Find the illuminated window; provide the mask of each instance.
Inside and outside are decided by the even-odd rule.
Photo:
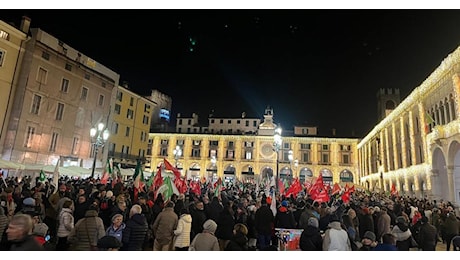
[[[114,108],[114,112],[119,115],[121,110],[121,105],[119,104],[115,104]]]
[[[79,139],[78,137],[74,137],[73,140],[72,147],[71,152],[72,150],[72,154],[77,154],[77,148],[79,143]]]
[[[27,130],[26,137],[24,143],[24,147],[30,148],[32,145],[33,140],[35,132],[35,127],[33,127],[29,126]]]
[[[9,40],[9,34],[6,32],[2,30],[0,30],[0,38],[2,38],[6,40]]]
[[[40,109],[41,101],[42,97],[38,95],[34,94],[31,110],[31,113],[34,114],[38,115]]]
[[[54,152],[56,149],[58,139],[59,135],[58,133],[54,132],[53,132],[50,145],[49,150],[49,151]]]
[[[104,104],[104,95],[100,94],[99,96],[98,103],[99,106],[103,106]]]
[[[127,118],[129,119],[133,119],[134,111],[130,109],[128,109],[127,112]]]
[[[123,98],[123,92],[119,91],[117,93],[117,100],[121,102]]]

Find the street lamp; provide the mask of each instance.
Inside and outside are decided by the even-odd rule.
[[[182,151],[179,145],[177,145],[175,149],[173,151],[175,162],[175,166],[177,170],[178,162],[178,161],[182,154]]]
[[[288,176],[289,182],[290,180],[293,176],[292,166],[293,158],[293,152],[294,151],[290,150],[288,152],[288,159],[290,163],[290,176]]]
[[[276,180],[275,184],[278,189],[279,168],[279,151],[281,148],[282,143],[282,139],[281,135],[282,129],[279,127],[278,126],[275,130],[274,135],[274,140],[273,147],[274,145],[274,150],[276,153]]]
[[[94,127],[90,129],[90,134],[91,138],[97,137],[96,138],[95,143],[93,143],[95,148],[94,158],[92,167],[91,178],[94,178],[95,169],[98,150],[101,147],[103,147],[109,136],[109,130],[107,129],[104,130],[105,125],[103,123],[99,123],[96,129]]]

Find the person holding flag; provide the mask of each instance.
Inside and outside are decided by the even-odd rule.
[[[145,181],[140,160],[138,158],[137,163],[133,177],[134,183],[133,181],[134,191],[134,202],[136,203],[138,200],[138,194],[141,192],[145,192],[144,189],[145,185]]]

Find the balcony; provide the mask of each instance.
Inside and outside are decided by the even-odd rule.
[[[112,157],[115,162],[125,163],[130,164],[136,164],[137,159],[140,159],[143,164],[146,160],[146,158],[135,155],[127,154],[126,153],[114,152],[109,151],[108,154],[109,157]]]

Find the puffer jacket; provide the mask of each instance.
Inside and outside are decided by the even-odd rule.
[[[413,235],[407,225],[403,224],[396,224],[398,225],[394,226],[391,232],[394,236],[396,240],[396,245],[399,251],[409,251],[410,247],[410,237]]]
[[[323,240],[319,230],[318,228],[311,226],[307,226],[307,227],[301,234],[300,240],[299,243],[300,249],[303,251],[322,251],[322,244]]]
[[[123,230],[122,235],[122,241],[123,245],[122,250],[125,251],[141,251],[146,238],[146,236],[148,229],[148,225],[145,216],[142,214],[135,214],[126,222],[126,226]]]
[[[174,234],[176,237],[174,246],[179,248],[188,247],[190,244],[190,235],[192,222],[192,218],[190,214],[182,214],[178,222],[177,228],[178,229],[174,230]]]
[[[87,251],[91,250],[91,245],[96,246],[99,239],[105,236],[105,232],[103,223],[102,219],[98,216],[98,212],[95,210],[87,210],[83,219],[81,219],[76,223],[74,228],[71,232],[68,237],[68,241],[72,244],[72,249],[78,251]]]
[[[68,237],[70,233],[74,227],[74,218],[72,214],[72,210],[68,208],[63,208],[60,213],[59,216],[59,224],[57,234],[58,237]]]
[[[225,251],[247,251],[248,249],[248,239],[245,235],[240,232],[235,233],[225,248]]]

